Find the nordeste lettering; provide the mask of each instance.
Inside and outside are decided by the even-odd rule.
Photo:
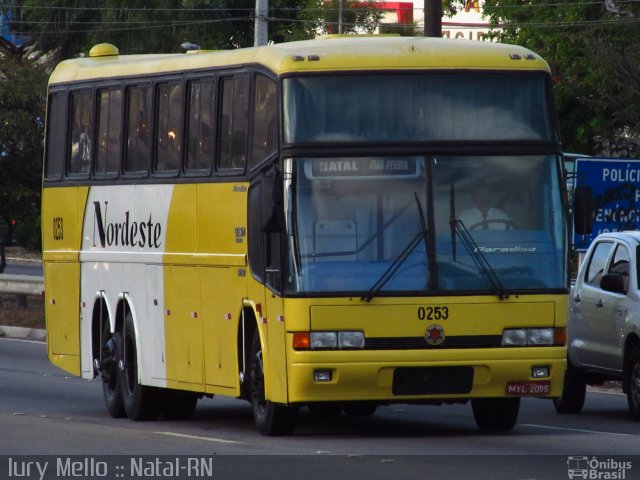
[[[161,247],[162,225],[153,221],[152,213],[149,213],[149,218],[145,221],[141,221],[131,220],[131,215],[129,210],[124,212],[124,220],[117,222],[110,222],[108,218],[108,202],[104,201],[104,215],[102,209],[101,202],[95,200],[94,205],[94,219],[93,246],[96,247],[96,236],[101,248],[111,247],[124,246],[146,248],[153,248],[157,249]]]

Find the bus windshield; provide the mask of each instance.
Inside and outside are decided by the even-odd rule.
[[[548,109],[547,86],[543,73],[441,73],[399,74],[373,74],[291,77],[284,79],[284,143],[369,142],[470,141],[556,140]]]
[[[525,156],[499,156],[435,156],[315,158],[296,158],[285,161],[285,176],[289,262],[288,289],[290,293],[338,293],[368,296],[373,291],[382,295],[399,292],[421,294],[453,292],[496,293],[495,278],[503,291],[510,292],[566,288],[564,261],[567,245],[559,181],[559,158],[553,155]]]

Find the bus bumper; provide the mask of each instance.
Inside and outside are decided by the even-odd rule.
[[[336,352],[294,352],[288,367],[288,393],[289,403],[359,401],[377,401],[385,403],[420,401],[461,400],[472,398],[501,397],[559,397],[562,392],[564,373],[566,366],[566,350],[561,347],[535,347],[531,348],[504,348],[497,350],[456,350],[433,352],[399,351],[372,352],[364,351]],[[548,376],[540,376],[547,368]]]

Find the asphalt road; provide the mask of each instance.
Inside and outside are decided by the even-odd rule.
[[[469,405],[441,406],[392,405],[383,407],[371,418],[318,418],[303,410],[295,435],[288,437],[262,437],[254,428],[247,402],[219,397],[200,400],[193,420],[137,422],[109,417],[103,405],[100,383],[71,377],[48,363],[44,343],[0,339],[0,478],[8,478],[9,460],[15,476],[19,459],[58,461],[71,455],[100,457],[113,475],[91,477],[85,472],[84,478],[131,478],[129,470],[113,470],[118,462],[128,462],[132,456],[146,455],[153,460],[148,471],[155,478],[179,478],[160,475],[150,467],[159,459],[173,458],[177,455],[213,459],[214,473],[211,477],[183,477],[188,478],[305,478],[375,478],[520,479],[567,479],[569,466],[580,458],[597,459],[600,472],[631,461],[630,468],[622,479],[640,478],[640,426],[628,418],[625,396],[618,394],[589,392],[583,413],[575,416],[558,416],[549,400],[529,399],[523,401],[518,424],[512,433],[488,435],[477,431]],[[69,478],[50,470],[53,475],[45,478]],[[33,463],[32,478],[40,479]]]
[[[39,276],[43,276],[43,271],[42,264],[38,263],[21,263],[13,261],[9,259],[5,268],[2,274],[20,275]]]

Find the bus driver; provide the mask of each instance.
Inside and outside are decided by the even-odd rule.
[[[472,193],[473,207],[462,212],[460,216],[460,219],[468,230],[497,230],[510,229],[514,228],[510,218],[504,211],[492,206],[491,192],[486,186],[482,186]]]

